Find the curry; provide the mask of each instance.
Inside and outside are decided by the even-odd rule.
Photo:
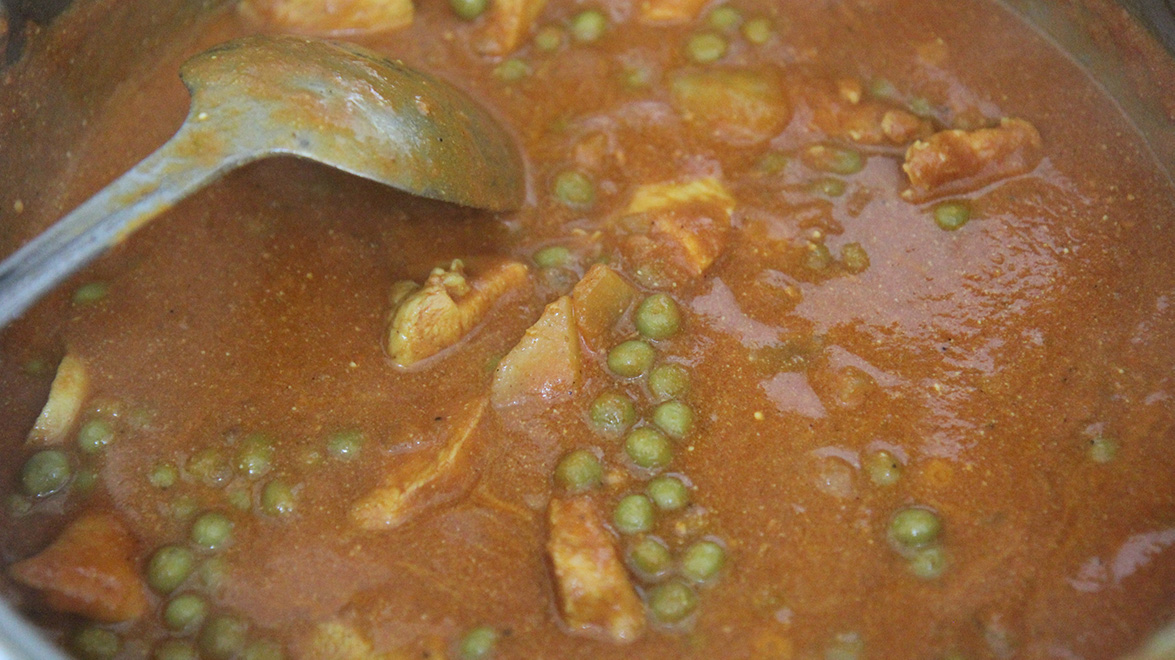
[[[79,139],[44,149],[64,159],[51,181],[29,165],[38,155],[5,156],[0,238],[8,252],[167,138],[185,116],[187,97],[174,72],[189,53],[256,30],[344,37],[456,83],[511,130],[528,165],[529,195],[520,211],[495,214],[419,199],[295,158],[254,163],[182,203],[61,288],[0,335],[0,563],[0,592],[78,658],[829,658],[1109,658],[1132,651],[1175,615],[1175,306],[1175,185],[1139,135],[1078,66],[1001,6],[987,1],[915,2],[455,0],[442,3],[249,0],[211,12],[198,31],[138,68],[89,114]],[[37,120],[35,70],[18,62],[3,81],[0,141],[9,146],[52,133]],[[115,2],[74,8],[40,38],[65,49],[88,16]]]

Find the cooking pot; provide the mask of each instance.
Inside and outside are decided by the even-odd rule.
[[[206,16],[230,8],[231,0],[154,0],[140,4],[107,0],[80,0],[69,7],[69,0],[7,0],[0,7],[0,45],[6,56],[0,76],[13,76],[18,84],[36,80],[21,103],[38,104],[18,132],[28,142],[0,147],[1,158],[20,160],[20,170],[39,181],[40,200],[14,200],[10,190],[0,190],[0,203],[7,205],[19,220],[0,225],[0,250],[11,250],[81,201],[66,194],[59,173],[81,176],[94,191],[142,156],[135,148],[150,149],[168,136],[144,136],[142,145],[129,145],[124,153],[104,154],[102,159],[80,165],[85,171],[74,174],[72,168],[79,167],[72,155],[38,149],[35,143],[69,144],[115,92],[119,82],[133,77],[148,52],[153,59],[172,58],[179,62],[183,56],[216,40],[202,29]],[[1148,142],[1169,176],[1175,177],[1175,15],[1174,0],[1002,0],[1072,56],[1110,93]],[[66,657],[1,599],[0,604],[0,660],[53,659]]]

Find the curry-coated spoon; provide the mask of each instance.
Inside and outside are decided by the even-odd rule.
[[[48,291],[161,212],[233,168],[270,155],[291,155],[313,160],[421,196],[494,211],[510,210],[521,204],[525,188],[523,164],[506,131],[469,97],[450,85],[355,46],[305,38],[256,36],[233,41],[198,54],[183,65],[180,74],[192,97],[189,114],[178,132],[164,145],[0,264],[0,328],[10,323]]]

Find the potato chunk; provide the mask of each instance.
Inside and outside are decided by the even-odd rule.
[[[500,362],[495,372],[491,388],[491,400],[496,408],[518,406],[545,405],[573,399],[582,381],[581,355],[574,308],[570,296],[563,296],[547,306],[539,319],[526,332],[520,341]]]
[[[636,217],[647,219],[647,230],[628,237],[623,244],[626,256],[636,265],[635,277],[640,283],[653,288],[673,288],[703,275],[725,248],[735,202],[722,184],[715,178],[704,178],[682,183],[659,183],[640,186],[634,193],[626,211],[629,221]]]
[[[350,511],[351,518],[361,529],[374,530],[394,529],[409,521],[425,509],[457,499],[469,491],[477,479],[476,458],[478,454],[472,440],[486,408],[485,398],[468,402],[450,418],[443,431],[445,439],[439,450],[434,452],[420,452],[408,455],[384,480],[383,485],[369,492],[353,504]]]
[[[344,36],[379,33],[393,31],[410,25],[414,18],[414,6],[411,0],[243,0],[239,6],[242,14],[251,21],[283,31],[324,36]]]
[[[15,581],[38,590],[48,605],[57,611],[81,615],[102,622],[122,622],[137,619],[143,615],[147,607],[145,588],[134,563],[135,542],[123,525],[114,515],[103,513],[90,513],[79,518],[66,527],[55,541],[38,555],[12,565],[7,571]]]
[[[834,137],[865,145],[887,145],[902,146],[930,135],[934,130],[931,122],[895,105],[883,101],[863,99],[858,85],[853,81],[842,81],[834,91],[831,81],[811,81],[803,86],[805,98],[811,110],[810,122],[813,128]]]
[[[1033,125],[1021,119],[1003,118],[998,127],[970,131],[950,130],[938,132],[923,141],[916,142],[907,149],[903,168],[912,186],[902,194],[908,199],[916,200],[971,191],[998,180],[1015,176],[1032,171],[1042,159],[1043,143],[1040,135]]]
[[[524,264],[511,261],[496,261],[486,264],[474,278],[466,277],[464,263],[457,259],[448,269],[435,268],[421,287],[409,282],[397,283],[392,292],[393,303],[385,346],[387,353],[399,367],[408,367],[455,344],[479,324],[493,305],[503,296],[529,287],[528,270]]]
[[[792,112],[780,77],[772,71],[719,69],[681,72],[673,76],[671,86],[673,104],[685,121],[700,129],[707,138],[735,146],[750,146],[764,142],[781,132],[790,121]]]
[[[83,404],[89,393],[90,385],[89,377],[84,362],[72,354],[67,354],[60,363],[50,389],[49,397],[27,438],[29,444],[39,446],[59,445],[63,442],[77,420]]]
[[[636,300],[637,291],[615,271],[603,264],[595,264],[575,286],[570,294],[576,322],[581,336],[589,347],[594,350],[600,350],[607,341],[609,333],[619,319]]]
[[[495,0],[491,4],[485,23],[475,37],[475,47],[484,54],[493,55],[506,55],[514,51],[529,34],[534,23],[546,5],[546,0]]]
[[[549,508],[550,533],[547,548],[552,563],[560,613],[570,632],[605,638],[615,642],[628,643],[639,638],[644,631],[646,623],[643,606],[629,578],[601,516],[590,498],[580,497],[566,500],[552,499]]]
[[[707,0],[642,0],[639,5],[641,23],[650,24],[680,24],[689,22],[696,18],[707,3]]]

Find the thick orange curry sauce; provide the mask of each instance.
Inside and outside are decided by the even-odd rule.
[[[307,635],[321,622],[344,622],[380,651],[435,658],[475,625],[494,626],[499,657],[817,657],[855,650],[871,658],[1110,657],[1132,648],[1175,613],[1175,298],[1175,189],[1115,108],[1072,63],[1005,11],[986,1],[951,2],[735,2],[746,16],[770,16],[776,33],[761,47],[736,37],[720,63],[691,65],[681,46],[697,26],[641,27],[627,2],[600,2],[615,19],[605,39],[544,54],[528,43],[517,52],[531,74],[509,83],[469,48],[470,28],[441,3],[421,3],[413,26],[364,44],[454,81],[487,105],[515,134],[529,167],[530,200],[520,212],[496,216],[421,200],[311,164],[276,158],[232,174],[148,226],[3,333],[0,357],[0,490],[13,494],[0,517],[0,555],[5,566],[40,552],[67,523],[86,510],[114,511],[135,537],[140,567],[162,545],[185,542],[191,521],[174,515],[178,498],[231,516],[234,542],[218,555],[228,575],[207,594],[214,611],[242,616],[256,635],[305,656]],[[692,483],[693,510],[660,518],[655,532],[675,549],[703,535],[722,539],[729,557],[720,579],[700,588],[697,613],[682,626],[652,626],[631,645],[567,632],[560,617],[546,545],[555,461],[573,447],[598,447],[611,478],[591,496],[605,516],[645,478],[627,468],[621,443],[594,433],[585,412],[597,393],[617,387],[631,395],[643,417],[653,407],[643,379],[617,380],[604,365],[608,347],[634,335],[630,310],[602,350],[583,346],[584,382],[575,397],[522,419],[491,407],[473,434],[475,483],[390,531],[361,531],[347,514],[352,504],[413,455],[434,450],[451,414],[489,392],[494,367],[549,304],[601,257],[632,281],[635,267],[613,229],[636,185],[717,176],[736,202],[722,254],[704,274],[668,289],[685,313],[681,332],[655,344],[659,360],[689,367],[695,424],[667,469]],[[973,219],[955,232],[938,228],[928,203],[905,202],[901,147],[859,147],[867,163],[835,198],[811,193],[816,174],[795,155],[828,138],[813,128],[802,86],[844,79],[890,81],[904,96],[929,99],[943,127],[957,117],[1022,117],[1040,130],[1044,159],[1030,172],[969,192]],[[175,75],[181,53],[145,65],[90,114],[78,140],[5,161],[0,212],[8,251],[161,143],[184,118],[187,96]],[[423,279],[434,266],[485,254],[529,263],[533,288],[496,305],[470,336],[411,370],[396,369],[381,347],[394,282]],[[100,479],[88,496],[70,489],[18,507],[25,442],[65,350],[85,359],[93,380],[87,410],[118,410],[120,435],[92,465]],[[790,97],[791,121],[767,140],[740,146],[716,140],[673,109],[666,86],[675,69],[736,67],[776,70]],[[195,452],[256,431],[275,439],[274,473],[295,485],[297,511],[279,520],[257,512],[258,483],[237,474],[217,488],[185,475],[164,491],[147,478],[161,462],[182,467]],[[937,580],[915,578],[886,538],[892,513],[915,503],[939,513],[948,568]],[[52,86],[18,65],[4,83],[0,141],[11,148],[48,138],[33,105]],[[153,593],[145,616],[116,626],[126,658],[145,655],[169,634],[159,619],[163,598]],[[4,576],[0,591],[62,640],[85,621],[50,613],[36,593]],[[550,191],[555,176],[572,167],[595,182],[596,204],[586,212],[562,206]],[[846,243],[859,243],[869,255],[866,270],[811,269],[803,246],[814,239],[836,257]],[[324,439],[339,429],[360,429],[368,441],[355,462],[329,460]],[[862,464],[878,448],[894,453],[904,468],[895,486],[875,486]],[[530,260],[536,249],[568,245],[577,259],[572,274],[545,272]],[[230,11],[212,22],[188,53],[252,29]],[[101,303],[75,306],[70,292],[93,280],[110,285]],[[1094,438],[1112,438],[1120,450],[1105,464],[1088,457]],[[561,23],[579,9],[553,1],[539,23]],[[626,87],[625,66],[651,71],[647,88]],[[246,492],[253,511],[234,510],[228,494]],[[762,166],[770,152],[791,156],[783,169]]]

